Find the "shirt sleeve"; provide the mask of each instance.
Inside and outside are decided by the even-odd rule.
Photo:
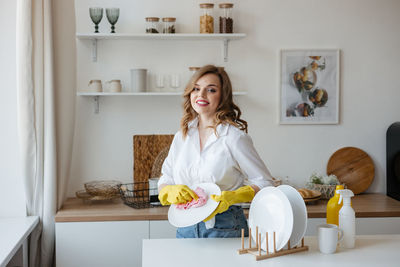
[[[247,134],[241,134],[232,150],[232,153],[241,170],[245,175],[247,177],[244,182],[244,185],[256,185],[261,189],[267,186],[273,186],[273,179],[268,169],[260,157],[255,148],[252,141],[251,137]]]
[[[161,174],[162,174],[159,180],[158,185],[159,186],[162,184],[166,184],[170,185],[175,184],[175,182],[173,178],[173,174],[174,158],[176,157],[178,141],[176,140],[181,137],[180,136],[179,131],[174,137],[172,142],[167,156],[163,163],[161,170]]]

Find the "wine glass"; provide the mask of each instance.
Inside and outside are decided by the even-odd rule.
[[[91,19],[95,25],[95,33],[99,33],[98,29],[99,27],[98,25],[102,19],[103,15],[103,8],[97,7],[93,7],[89,8],[89,11]]]
[[[106,8],[106,15],[108,20],[111,25],[111,33],[115,33],[115,26],[114,26],[118,20],[119,16],[119,8]]]

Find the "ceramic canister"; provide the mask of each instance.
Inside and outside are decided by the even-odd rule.
[[[134,92],[145,92],[146,90],[147,70],[148,69],[132,69],[130,70],[131,74],[131,90]]]
[[[90,80],[88,85],[89,91],[96,92],[102,92],[102,85],[101,80]]]
[[[121,92],[122,88],[121,81],[119,80],[112,80],[107,82],[108,86],[108,90],[111,92]]]

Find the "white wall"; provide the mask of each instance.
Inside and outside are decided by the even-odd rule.
[[[0,0],[0,25],[2,25],[0,44],[0,79],[1,83],[0,112],[0,123],[1,127],[0,144],[0,217],[22,216],[25,215],[25,199],[24,190],[19,165],[19,152],[17,130],[17,111],[16,102],[17,98],[16,85],[16,52],[15,48],[16,42],[16,36],[15,32],[16,26],[16,1],[12,0]]]
[[[247,90],[249,95],[236,97],[244,117],[249,123],[249,131],[260,154],[274,176],[287,177],[295,185],[302,186],[313,171],[325,172],[327,161],[333,152],[344,146],[360,147],[372,157],[376,168],[375,179],[368,192],[386,192],[385,169],[385,134],[389,124],[400,120],[400,90],[398,81],[400,56],[400,0],[279,0],[259,1],[251,0],[246,1],[235,1],[235,31],[248,34],[245,39],[231,42],[229,49],[229,62],[223,63],[221,56],[221,44],[214,42],[175,41],[101,41],[98,45],[98,62],[90,62],[91,42],[77,40],[77,88],[70,89],[80,91],[86,89],[89,79],[121,79],[126,89],[129,85],[129,69],[140,67],[149,68],[151,83],[154,73],[188,73],[187,67],[203,65],[209,63],[225,66],[232,79],[235,90]],[[85,181],[96,179],[117,179],[128,182],[133,180],[132,135],[139,134],[175,133],[178,129],[181,112],[181,99],[177,97],[109,97],[100,99],[100,114],[94,114],[93,98],[77,97],[76,126],[71,177],[68,194],[73,197],[75,191],[81,189]],[[279,85],[279,51],[283,48],[337,48],[341,50],[341,72],[340,125],[281,125],[277,124]],[[120,19],[116,25],[116,31],[123,33],[144,33],[144,16],[176,16],[178,23],[178,32],[197,32],[200,0],[155,0],[141,1],[116,0],[111,2],[104,0],[80,0],[75,2],[77,32],[84,33],[93,32],[93,27],[87,11],[90,6],[121,7]],[[104,15],[100,28],[101,32],[109,32],[109,25]]]

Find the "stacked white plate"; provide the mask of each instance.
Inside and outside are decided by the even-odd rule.
[[[307,210],[303,199],[296,189],[287,185],[282,185],[277,187],[266,187],[259,191],[254,198],[251,204],[249,214],[249,226],[252,230],[251,234],[254,241],[256,240],[256,228],[258,225],[258,233],[261,234],[261,248],[266,252],[266,234],[268,231],[268,251],[273,253],[273,233],[275,232],[276,249],[279,250],[286,246],[289,240],[291,247],[299,245],[305,233],[307,225]]]

